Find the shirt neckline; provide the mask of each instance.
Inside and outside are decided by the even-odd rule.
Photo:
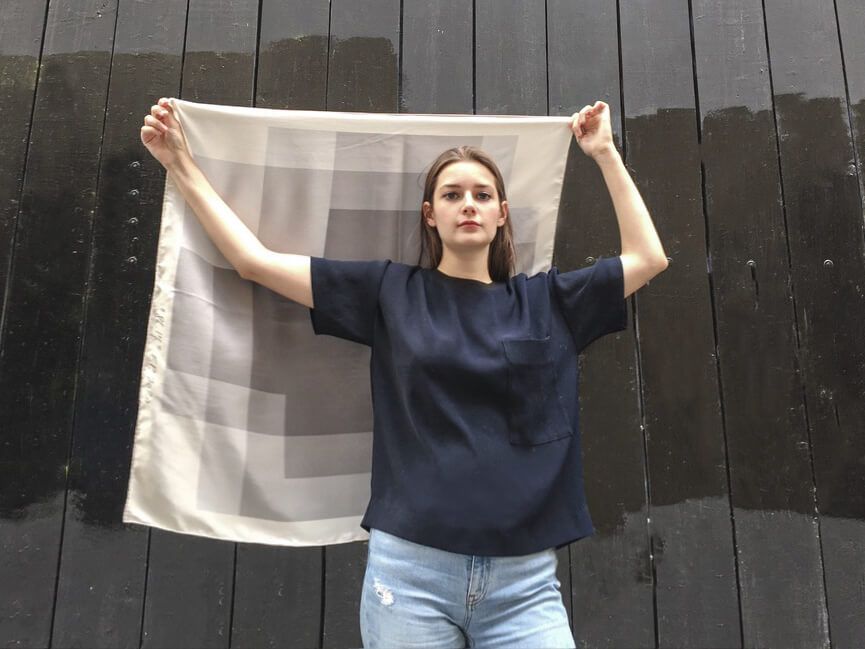
[[[503,285],[506,283],[493,281],[489,283],[473,279],[456,277],[445,274],[437,268],[431,269],[434,276],[436,276],[447,282],[457,286],[473,287],[485,290],[491,290]]]

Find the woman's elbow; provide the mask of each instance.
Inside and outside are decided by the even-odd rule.
[[[259,281],[261,265],[261,261],[253,256],[244,256],[231,261],[232,265],[237,273],[242,279],[255,282]]]

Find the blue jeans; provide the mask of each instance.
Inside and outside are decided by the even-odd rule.
[[[571,648],[575,646],[556,577],[557,556],[552,549],[530,555],[511,557],[492,557],[457,554],[417,544],[374,529],[370,534],[368,558],[360,605],[360,624],[364,647],[371,649],[394,647],[406,649],[423,647],[441,649],[454,647],[513,648]]]

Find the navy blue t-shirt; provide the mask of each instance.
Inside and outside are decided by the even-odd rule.
[[[522,274],[494,284],[450,277],[438,271],[388,261],[350,262],[312,258],[311,271],[314,307],[311,311],[314,330],[372,346],[371,373],[374,421],[371,498],[361,526],[379,529],[411,541],[457,553],[498,556],[527,554],[558,546],[593,533],[583,488],[578,399],[578,355],[592,340],[628,326],[621,259],[612,256],[580,270],[559,274],[556,269],[529,278]]]

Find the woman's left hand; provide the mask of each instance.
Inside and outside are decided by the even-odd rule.
[[[594,158],[601,153],[615,147],[612,136],[609,105],[601,101],[596,101],[594,105],[587,105],[577,113],[572,116],[571,128],[583,152],[590,157]]]

